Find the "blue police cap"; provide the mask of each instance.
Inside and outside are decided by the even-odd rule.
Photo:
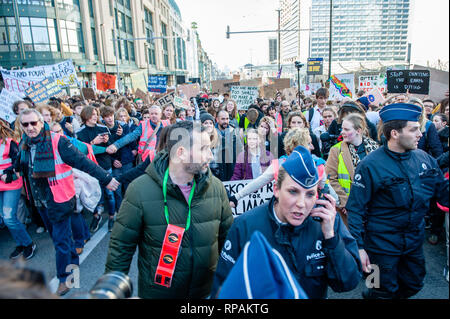
[[[318,184],[319,180],[319,174],[311,154],[308,149],[302,146],[297,146],[291,154],[282,165],[282,166],[292,179],[301,186],[308,189]]]
[[[397,103],[384,106],[379,112],[380,117],[384,124],[385,123],[395,120],[403,120],[417,122],[422,114],[422,108],[418,105],[406,103]]]

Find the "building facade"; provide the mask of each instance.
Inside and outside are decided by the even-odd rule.
[[[0,0],[0,65],[6,69],[27,68],[40,65],[53,64],[70,58],[75,64],[79,79],[84,86],[92,86],[96,83],[95,72],[104,72],[120,76],[119,89],[131,88],[130,74],[144,70],[150,75],[164,75],[168,77],[168,86],[174,85],[190,78],[188,63],[193,63],[189,58],[187,48],[193,45],[187,40],[196,41],[193,37],[189,39],[187,30],[184,26],[179,9],[174,0]]]

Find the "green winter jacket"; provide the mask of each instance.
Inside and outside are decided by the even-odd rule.
[[[205,174],[195,175],[196,186],[191,206],[191,226],[184,234],[181,247],[170,289],[154,283],[155,275],[167,226],[164,210],[162,186],[164,174],[168,166],[168,152],[159,152],[153,161],[146,170],[145,174],[134,180],[128,187],[112,231],[106,265],[106,272],[117,271],[128,273],[137,244],[139,248],[138,261],[139,276],[138,281],[138,297],[143,298],[203,298],[209,295],[220,252],[233,221],[232,214],[225,188],[218,178],[213,176],[210,170]],[[170,223],[185,228],[188,214],[188,205],[179,187],[173,184],[169,176],[167,188],[167,198]]]

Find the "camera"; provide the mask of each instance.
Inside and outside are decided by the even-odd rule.
[[[100,277],[88,293],[79,295],[74,297],[76,299],[122,299],[131,298],[133,291],[133,286],[131,281],[129,277],[125,274],[121,272],[117,271],[113,271],[106,274]]]
[[[295,66],[298,70],[304,66],[304,64],[298,61],[295,61]]]
[[[320,135],[320,138],[322,142],[322,152],[325,160],[326,158],[327,160],[331,147],[334,145],[339,142],[338,141],[339,135],[330,134],[327,132],[325,132]]]

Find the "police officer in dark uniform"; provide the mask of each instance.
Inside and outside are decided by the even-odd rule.
[[[360,257],[364,272],[369,273],[372,269],[379,272],[379,288],[374,280],[371,286],[363,292],[363,297],[369,299],[409,298],[421,290],[426,271],[422,246],[424,239],[424,216],[429,209],[430,201],[433,197],[446,206],[448,205],[449,182],[444,177],[435,159],[416,147],[422,135],[418,121],[421,114],[421,107],[411,104],[397,103],[386,106],[380,111],[383,133],[387,141],[382,147],[371,153],[357,166],[347,205],[349,230],[358,243]]]
[[[317,199],[319,174],[309,151],[302,146],[298,146],[280,168],[277,183],[274,187],[274,197],[267,203],[248,212],[236,218],[228,233],[219,261],[214,280],[211,295],[214,298],[233,267],[244,247],[255,231],[261,232],[271,246],[281,254],[290,270],[309,298],[326,298],[328,286],[337,292],[350,291],[358,285],[362,272],[356,243],[335,209],[335,200],[329,194],[324,194],[326,199]],[[312,218],[320,217],[321,221],[317,221]],[[264,292],[258,291],[258,295],[264,295]]]

